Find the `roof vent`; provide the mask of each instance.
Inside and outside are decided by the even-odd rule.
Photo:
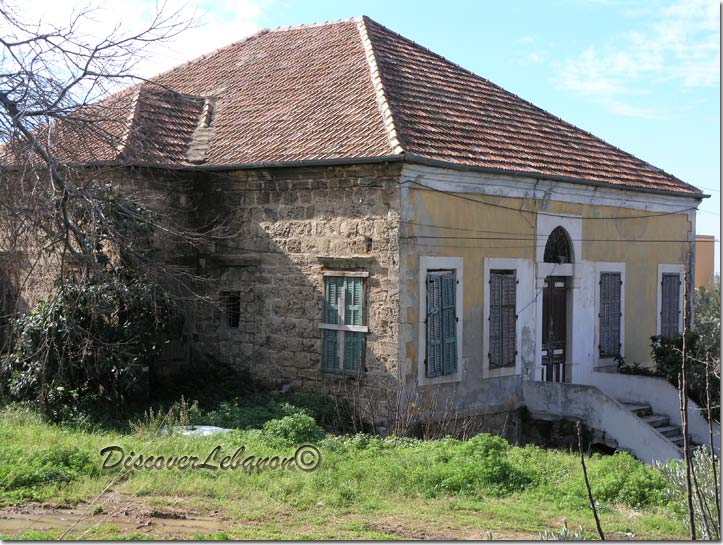
[[[215,110],[216,103],[217,97],[206,97],[201,115],[201,120],[199,128],[206,128],[210,127],[213,121]]]
[[[213,124],[217,110],[216,107],[218,96],[216,95],[206,96],[200,116],[198,124],[192,135],[191,141],[187,153],[187,158],[190,163],[202,163],[206,161],[206,156],[214,130]]]

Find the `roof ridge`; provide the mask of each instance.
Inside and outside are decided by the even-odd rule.
[[[123,159],[127,157],[129,150],[129,143],[131,139],[134,125],[138,116],[138,108],[140,101],[140,96],[144,88],[144,86],[141,82],[132,93],[131,98],[130,110],[126,117],[126,121],[127,125],[119,143],[116,147],[117,153],[117,158]]]
[[[630,153],[592,133],[591,132],[565,120],[525,99],[514,92],[510,91],[488,79],[481,76],[436,52],[389,28],[376,21],[372,20],[372,22],[385,31],[405,41],[410,43],[433,56],[455,67],[469,75],[475,79],[480,80],[510,95],[540,112],[553,118],[567,126],[586,135],[599,142],[614,149],[645,167],[658,172],[690,187],[696,188],[688,183],[658,167]],[[370,19],[364,16],[365,21]]]
[[[354,18],[365,53],[366,59],[369,66],[371,79],[375,92],[376,100],[387,134],[389,144],[394,154],[403,154],[404,150],[397,130],[393,112],[390,105],[387,100],[384,85],[381,78],[381,73],[377,64],[374,48],[366,28],[366,17],[363,16]]]
[[[281,32],[321,27],[343,23],[356,23],[364,16],[356,16],[344,19],[331,20],[313,23],[305,23],[294,25],[280,26],[261,30],[268,32]]]

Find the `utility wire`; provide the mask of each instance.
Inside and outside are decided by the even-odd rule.
[[[534,214],[565,218],[569,218],[569,215],[537,210],[526,210],[496,203],[487,202],[463,195],[446,190],[439,189],[434,187],[423,184],[415,180],[405,180],[400,182],[401,185],[408,184],[413,184],[422,188],[433,191],[466,201],[482,205],[509,210],[520,213]],[[654,213],[630,216],[593,216],[581,218],[587,220],[619,220],[638,219],[682,214],[693,210],[697,210],[697,207],[688,207],[677,211]]]
[[[461,236],[418,235],[399,236],[400,239],[440,239],[444,240],[448,239],[455,240],[490,240],[530,242],[535,241],[545,240],[549,237],[546,235],[538,235],[535,237],[520,238],[510,237],[483,237]],[[688,240],[668,239],[576,239],[570,238],[569,240],[575,242],[622,242],[629,243],[633,242],[650,243],[688,243],[693,242]]]

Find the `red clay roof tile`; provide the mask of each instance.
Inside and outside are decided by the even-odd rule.
[[[77,159],[109,160],[114,157],[130,162],[181,167],[193,164],[211,168],[302,161],[373,159],[399,155],[410,161],[436,161],[447,165],[538,176],[561,177],[618,187],[701,195],[700,190],[570,124],[365,17],[342,21],[266,30],[166,72],[141,85],[105,100],[127,108],[123,123],[107,121],[102,128],[116,135],[123,126],[122,145],[87,145]],[[211,125],[203,128],[201,119],[207,97],[214,99]]]

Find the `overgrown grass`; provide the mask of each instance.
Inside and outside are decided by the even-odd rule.
[[[158,434],[158,430],[178,418],[178,414],[155,416],[129,432],[90,430],[45,423],[30,412],[6,409],[0,415],[0,505],[40,502],[68,505],[91,501],[113,480],[108,492],[154,506],[185,510],[199,514],[220,511],[231,523],[202,537],[255,538],[349,538],[410,537],[403,529],[424,525],[436,537],[475,535],[484,540],[486,530],[538,533],[561,527],[564,518],[572,529],[582,525],[589,533],[594,528],[578,458],[574,454],[531,446],[513,447],[501,438],[484,434],[463,442],[451,438],[435,441],[353,435],[337,436],[325,433],[306,409],[285,401],[274,402],[279,413],[232,404],[206,414],[197,408],[192,419],[226,427],[247,428],[207,437]],[[625,453],[612,456],[593,455],[587,466],[606,533],[632,532],[639,538],[685,538],[686,532],[680,508],[665,495],[666,482],[659,470],[644,466]],[[292,456],[296,443],[316,443],[323,457],[319,470],[311,472],[277,470],[258,473],[214,470],[101,471],[100,448],[117,444],[127,453],[161,456],[196,455],[202,460],[218,445],[227,456],[243,445],[247,456]],[[108,537],[122,538],[122,531]]]

